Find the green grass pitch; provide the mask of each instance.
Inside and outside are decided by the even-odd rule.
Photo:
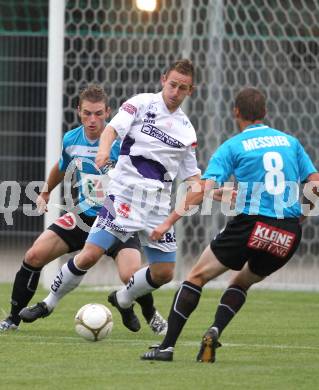
[[[106,303],[106,292],[91,291],[83,286],[65,298],[51,316],[31,324],[22,324],[19,331],[0,335],[0,388],[14,390],[79,389],[151,390],[206,389],[284,390],[297,389],[313,390],[319,388],[319,295],[314,292],[281,292],[253,290],[248,294],[247,303],[223,334],[221,340],[223,347],[218,350],[216,364],[195,363],[195,358],[202,334],[211,322],[221,291],[205,289],[198,307],[187,324],[176,346],[173,362],[144,362],[139,359],[140,355],[161,338],[153,335],[143,319],[137,305],[136,311],[142,321],[142,328],[136,335],[124,328],[117,312],[113,308],[114,326],[111,337],[99,342],[87,342],[75,333],[73,319],[76,312],[82,305],[91,302]],[[172,289],[154,293],[157,306],[163,315],[167,316],[174,293]],[[0,289],[0,306],[4,311],[9,309],[10,284],[1,284]],[[35,302],[44,296],[45,292],[40,290],[33,301]]]

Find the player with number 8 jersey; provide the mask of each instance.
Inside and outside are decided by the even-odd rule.
[[[182,205],[177,207],[162,224],[155,228],[152,235],[155,239],[161,236],[192,207],[201,203],[206,195],[217,185],[223,185],[232,174],[238,185],[238,191],[235,209],[235,216],[205,249],[176,294],[169,314],[167,335],[161,344],[141,356],[142,360],[152,360],[169,361],[173,360],[173,351],[178,338],[188,318],[198,305],[203,285],[230,269],[238,271],[232,278],[218,305],[213,322],[203,336],[200,349],[197,356],[199,362],[214,362],[216,357],[216,349],[221,346],[219,339],[223,331],[245,302],[248,289],[285,265],[291,258],[297,249],[301,238],[301,205],[299,199],[299,184],[307,181],[318,194],[319,175],[310,158],[298,140],[294,137],[264,124],[264,119],[266,112],[266,101],[264,95],[257,89],[251,87],[241,90],[235,99],[234,114],[240,133],[226,141],[214,152],[202,177],[201,191],[194,192],[190,189]],[[309,197],[311,209],[314,204]]]
[[[213,154],[202,178],[214,181],[218,183],[224,183],[233,173],[238,183],[238,199],[244,199],[244,202],[237,202],[237,211],[250,215],[262,215],[275,218],[292,217],[299,217],[301,212],[298,200],[299,196],[298,184],[305,181],[309,174],[316,171],[308,155],[305,151],[299,140],[292,136],[261,123],[249,125],[239,134],[224,142]]]

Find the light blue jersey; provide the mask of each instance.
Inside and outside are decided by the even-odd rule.
[[[233,174],[238,184],[238,193],[236,205],[237,212],[247,214],[281,218],[286,217],[298,217],[302,214],[299,199],[299,184],[305,181],[310,174],[317,172],[310,158],[298,140],[294,137],[269,127],[263,124],[249,126],[242,132],[223,143],[212,156],[202,179],[211,179],[222,185]]]
[[[92,141],[86,137],[84,127],[82,126],[69,131],[64,135],[62,145],[62,151],[59,163],[59,170],[65,172],[67,171],[76,173],[76,185],[78,188],[78,204],[81,210],[88,216],[96,216],[98,212],[103,204],[105,196],[105,185],[106,181],[102,181],[104,176],[101,171],[95,165],[95,159],[98,149],[99,143],[99,139]],[[117,162],[120,150],[120,140],[115,140],[112,146],[110,157],[110,161]]]

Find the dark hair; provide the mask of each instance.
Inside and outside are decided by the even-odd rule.
[[[235,107],[239,110],[241,117],[245,120],[253,121],[261,120],[265,117],[266,113],[266,99],[264,95],[257,89],[252,87],[248,87],[241,90],[238,94],[235,99]]]
[[[194,78],[194,67],[191,61],[187,59],[181,59],[171,64],[165,72],[165,73],[167,77],[169,73],[174,70],[184,75],[191,76],[193,80]]]
[[[91,84],[81,91],[79,97],[79,107],[81,108],[82,103],[85,99],[86,100],[92,103],[103,102],[104,102],[106,107],[108,107],[108,97],[103,88],[100,86],[96,84]]]

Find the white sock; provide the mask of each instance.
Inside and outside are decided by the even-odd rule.
[[[117,291],[116,297],[119,304],[122,308],[126,308],[130,307],[135,299],[148,293],[153,291],[158,288],[149,284],[145,275],[150,272],[148,267],[144,267],[133,274],[128,284],[121,289]]]
[[[50,288],[50,292],[48,296],[43,300],[48,306],[49,310],[53,310],[61,299],[68,293],[75,289],[79,285],[86,273],[86,271],[82,270],[75,266],[73,258],[66,263],[62,266],[61,270],[57,275],[54,280]]]

